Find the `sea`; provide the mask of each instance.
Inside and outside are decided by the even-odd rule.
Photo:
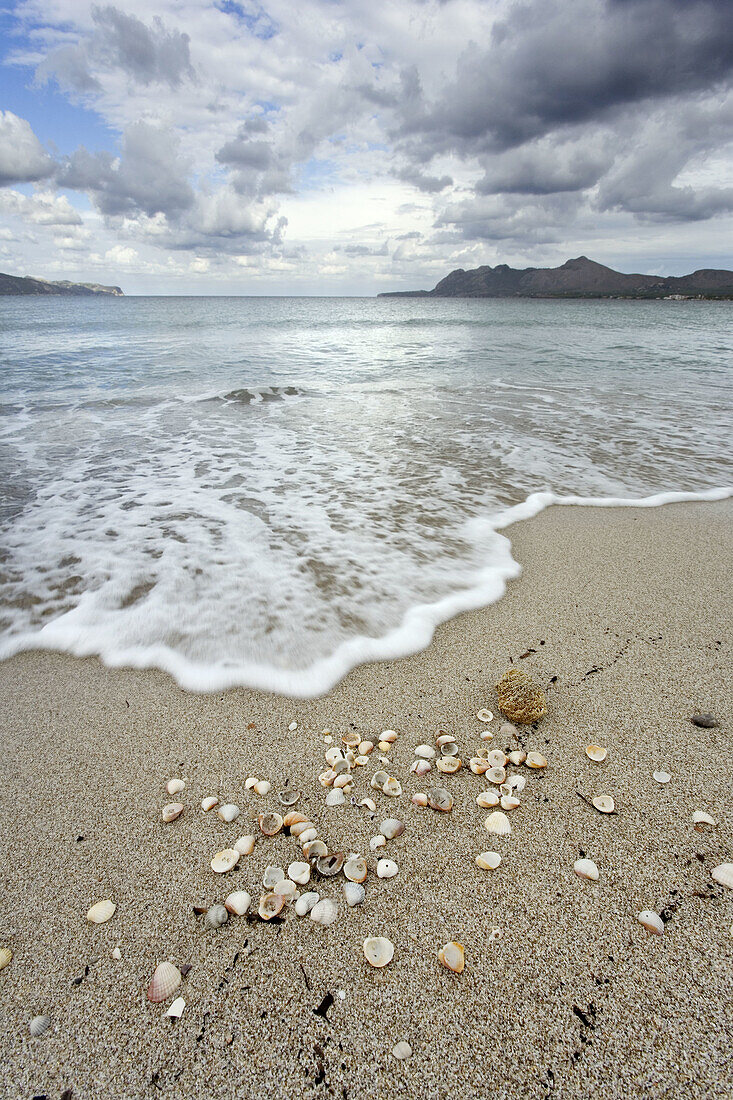
[[[425,648],[440,621],[499,599],[520,568],[512,556],[510,524],[555,503],[654,506],[671,500],[718,499],[731,494],[731,365],[733,361],[733,312],[726,302],[258,297],[5,298],[0,299],[0,659],[31,648],[98,656],[109,665],[163,669],[186,689],[211,692],[240,684],[301,698],[323,694],[360,662],[398,657]]]

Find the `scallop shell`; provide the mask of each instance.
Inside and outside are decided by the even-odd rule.
[[[502,785],[506,780],[506,771],[504,767],[490,767],[485,774],[485,779],[496,785]]]
[[[262,882],[263,888],[268,891],[272,890],[277,883],[281,882],[285,877],[285,873],[282,868],[276,865],[268,865],[265,869]]]
[[[175,820],[183,813],[184,807],[182,803],[170,803],[163,807],[161,813],[162,819],[165,823],[169,823]]]
[[[413,795],[411,800],[414,805],[422,807],[427,807],[428,803],[427,795],[421,792],[418,792]]]
[[[318,901],[310,911],[310,919],[321,926],[329,926],[337,920],[338,916],[338,908],[335,902],[331,898],[326,898]]]
[[[486,759],[492,768],[496,767],[505,768],[508,759],[505,753],[499,749],[495,749],[488,752]]]
[[[649,931],[657,935],[662,936],[664,929],[664,925],[658,914],[652,911],[644,910],[637,915],[638,922],[644,926]]]
[[[310,879],[311,870],[310,866],[307,862],[295,861],[288,866],[287,872],[290,879],[295,883],[302,885],[307,884]]]
[[[462,767],[462,762],[458,756],[442,756],[437,760],[436,765],[437,768],[441,773],[452,774],[458,771]]]
[[[507,760],[515,766],[518,766],[522,764],[526,761],[527,754],[521,750],[513,750],[507,754]]]
[[[334,788],[327,794],[325,802],[328,807],[333,807],[345,804],[347,800],[343,790],[338,788]]]
[[[234,804],[224,804],[217,809],[217,814],[221,820],[227,823],[233,822],[241,813],[240,808]]]
[[[186,1001],[181,997],[179,997],[174,1000],[165,1014],[166,1017],[175,1018],[180,1018],[185,1008]]]
[[[443,812],[451,812],[453,805],[453,798],[449,791],[443,788],[436,787],[431,789],[428,793],[428,804],[434,809]]]
[[[386,730],[381,733],[380,738],[383,742],[387,742],[388,744],[392,744],[397,740],[398,736],[397,732],[390,730]]]
[[[204,924],[208,929],[215,930],[223,926],[229,920],[229,911],[225,905],[215,904],[208,909],[204,918]]]
[[[383,793],[391,797],[399,797],[402,793],[402,787],[398,780],[392,777],[389,777],[382,788]]]
[[[148,999],[153,1003],[160,1003],[166,1000],[179,988],[182,978],[181,971],[167,960],[158,965],[150,981],[147,992]]]
[[[260,830],[265,836],[275,836],[283,827],[283,819],[281,815],[272,811],[271,812],[260,814],[258,818],[258,822]]]
[[[585,752],[588,758],[593,761],[599,763],[605,760],[607,754],[607,750],[606,748],[596,744],[590,744],[585,748]]]
[[[653,771],[653,777],[656,782],[660,784],[665,784],[669,782],[671,778],[671,774],[663,770]]]
[[[465,965],[465,957],[463,945],[454,941],[450,941],[441,948],[438,952],[438,957],[443,966],[452,971],[459,974],[463,972]]]
[[[319,895],[315,892],[305,892],[295,903],[295,911],[298,916],[306,916],[319,901]]]
[[[476,799],[476,803],[482,808],[491,808],[497,806],[499,803],[499,796],[493,790],[487,790],[479,794]]]
[[[376,851],[377,849],[386,845],[386,838],[381,834],[377,834],[371,838],[369,842],[369,847],[372,852]]]
[[[343,884],[343,890],[348,907],[354,907],[361,904],[364,900],[365,896],[365,888],[360,882],[348,881]]]
[[[341,870],[344,864],[344,854],[341,852],[336,852],[325,856],[319,857],[316,862],[316,868],[319,874],[324,877],[332,877],[338,874]]]
[[[383,821],[380,826],[380,832],[389,840],[399,837],[404,833],[405,825],[401,820],[391,818]]]
[[[520,793],[524,790],[527,781],[525,775],[515,775],[507,778],[507,784],[516,795]]]
[[[278,795],[278,801],[285,806],[291,806],[296,804],[299,800],[302,794],[302,792],[298,790],[283,790]]]
[[[352,857],[344,863],[343,870],[344,876],[350,881],[357,883],[363,883],[367,876],[368,870],[366,862],[362,857]]]
[[[588,879],[593,881],[597,881],[599,877],[599,872],[595,863],[591,860],[587,858],[581,858],[574,862],[573,868],[576,874],[580,877]]]
[[[499,867],[502,858],[500,854],[492,851],[487,851],[479,854],[476,858],[476,863],[481,869],[488,870],[493,870]]]
[[[271,783],[266,780],[260,780],[255,784],[253,788],[256,793],[261,796],[267,795],[271,789]]]
[[[692,817],[692,823],[696,825],[702,824],[714,826],[718,823],[708,814],[702,811],[694,811]]]
[[[271,920],[279,914],[285,906],[287,900],[283,895],[272,892],[261,896],[259,901],[258,912],[261,919],[267,921]]]
[[[105,923],[111,919],[116,910],[116,905],[110,900],[104,900],[98,902],[91,906],[87,913],[87,920],[93,923],[98,924]]]
[[[50,1017],[43,1015],[37,1015],[32,1018],[29,1026],[29,1030],[32,1037],[39,1038],[46,1034],[52,1024]]]
[[[487,709],[482,709],[477,712],[476,717],[480,722],[488,723],[492,721],[494,716],[492,712]]]
[[[228,912],[238,916],[244,916],[248,911],[251,904],[251,897],[246,891],[240,890],[229,894],[225,900],[224,905]]]
[[[0,948],[0,970],[4,969],[10,962],[12,958],[12,950],[8,948]]]
[[[606,813],[613,813],[615,806],[614,799],[610,796],[601,795],[603,796],[597,796],[592,799],[592,804],[599,812]]]
[[[509,820],[503,812],[499,811],[495,811],[485,820],[484,825],[488,832],[495,835],[507,835],[511,833],[511,826]]]
[[[525,762],[528,767],[535,769],[543,769],[547,767],[548,762],[544,756],[538,752],[533,751],[528,753]]]
[[[714,881],[730,889],[733,889],[733,863],[723,863],[712,870],[711,874]]]
[[[418,745],[414,751],[414,755],[419,758],[429,761],[433,759],[436,755],[436,749],[428,745]]]
[[[377,876],[382,879],[395,877],[398,873],[399,869],[397,863],[389,859],[379,859],[376,867]]]
[[[181,792],[185,789],[185,782],[177,777],[169,781],[166,785],[166,790],[169,795],[173,796]]]
[[[250,835],[246,835],[237,839],[233,846],[235,851],[236,851],[241,855],[250,855],[254,849],[256,841],[256,837]]]
[[[215,796],[208,796],[201,800],[201,807],[203,811],[208,811],[218,805],[219,799]]]
[[[240,857],[240,853],[235,849],[229,848],[220,851],[215,854],[211,861],[211,868],[216,873],[225,873],[233,869],[238,864]]]
[[[392,961],[394,954],[394,946],[392,942],[383,937],[369,937],[364,941],[363,948],[364,954],[367,961],[372,967],[379,968],[386,966]]]

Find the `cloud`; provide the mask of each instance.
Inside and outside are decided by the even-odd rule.
[[[9,111],[0,111],[0,186],[37,181],[50,177],[54,170],[54,161],[42,147],[27,120],[19,117]]]
[[[66,196],[60,196],[50,192],[38,192],[29,196],[13,190],[0,191],[0,210],[38,226],[59,227],[80,227],[84,224],[81,216],[71,204]]]
[[[395,171],[396,178],[409,183],[425,193],[438,193],[453,185],[453,180],[448,174],[441,177],[426,175],[416,168],[407,167]]]

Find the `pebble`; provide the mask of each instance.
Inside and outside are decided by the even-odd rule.
[[[705,728],[710,729],[718,727],[718,723],[711,713],[700,713],[692,716],[691,720],[694,725],[700,728]]]
[[[392,1055],[398,1060],[404,1060],[409,1058],[413,1053],[411,1045],[406,1041],[399,1041],[392,1049]]]

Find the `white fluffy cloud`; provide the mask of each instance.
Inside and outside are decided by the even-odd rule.
[[[28,122],[9,111],[0,111],[0,186],[36,181],[49,177],[54,172],[54,162],[41,145]]]

